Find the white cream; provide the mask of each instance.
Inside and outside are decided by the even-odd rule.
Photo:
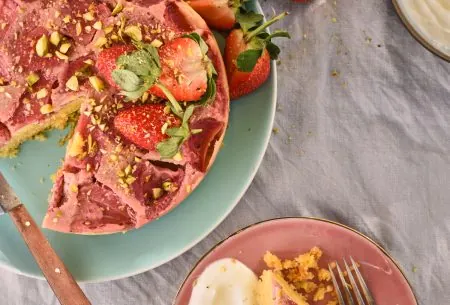
[[[450,56],[450,0],[397,0],[407,18],[416,31],[417,31],[432,45],[444,53]]]
[[[258,278],[249,268],[242,263],[234,259],[226,258],[217,261],[209,265],[200,276],[194,285],[189,305],[256,305],[256,299],[255,295]]]

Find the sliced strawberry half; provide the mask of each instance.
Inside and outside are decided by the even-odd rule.
[[[150,151],[155,150],[157,144],[169,137],[163,133],[163,126],[170,127],[179,126],[182,122],[172,114],[167,114],[164,110],[165,106],[162,104],[146,104],[144,105],[138,106],[126,109],[118,113],[118,114],[114,119],[114,128],[125,138],[139,147],[146,149]]]
[[[210,27],[220,30],[231,30],[236,22],[236,11],[240,8],[242,4],[241,0],[192,0],[188,2],[193,9],[202,17]]]
[[[204,56],[198,43],[191,38],[183,37],[173,40],[160,47],[158,51],[162,68],[162,72],[159,78],[159,82],[169,90],[177,101],[197,101],[205,94],[207,87],[207,66],[204,60]],[[154,86],[150,89],[150,93],[162,98],[167,98],[164,93],[158,86]]]
[[[198,43],[191,38],[181,37],[173,40],[167,43],[158,49],[159,59],[162,71],[157,82],[167,88],[177,101],[197,101],[205,94],[208,84],[208,64],[202,51]],[[137,50],[133,45],[116,45],[102,51],[99,55],[96,64],[100,75],[112,86],[120,90],[120,88],[113,79],[112,72],[117,68],[116,61],[122,55]],[[157,85],[150,87],[150,93],[162,98],[167,98],[166,94]]]
[[[115,45],[111,47],[103,50],[99,54],[97,59],[96,66],[99,72],[99,75],[103,77],[107,81],[109,85],[118,89],[119,89],[118,85],[114,81],[112,78],[112,72],[117,68],[116,61],[118,57],[126,53],[133,52],[136,48],[132,45]]]

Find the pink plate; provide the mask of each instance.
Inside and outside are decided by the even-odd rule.
[[[325,265],[329,262],[351,256],[361,265],[361,272],[378,305],[388,304],[399,305],[418,305],[417,301],[407,280],[395,261],[391,258],[387,252],[369,238],[358,232],[341,224],[326,220],[307,218],[281,218],[257,223],[237,232],[217,245],[202,258],[193,269],[184,282],[174,301],[174,305],[188,305],[193,283],[208,265],[217,260],[224,258],[236,258],[248,266],[259,276],[265,266],[262,258],[267,249],[282,258],[292,258],[299,254],[307,251],[314,246],[320,247],[325,252],[320,262]]]

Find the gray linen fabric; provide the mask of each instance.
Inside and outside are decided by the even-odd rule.
[[[198,258],[215,244],[238,229],[255,222],[273,217],[302,215],[326,218],[352,226],[376,240],[398,260],[414,288],[421,304],[448,305],[450,298],[450,242],[450,81],[450,64],[432,55],[410,36],[395,13],[390,0],[317,0],[306,6],[286,0],[262,2],[266,14],[287,9],[292,14],[277,27],[287,27],[292,35],[292,40],[280,42],[283,50],[279,67],[278,108],[275,125],[279,132],[273,135],[263,162],[253,183],[235,210],[215,231],[190,251],[169,263],[156,269],[134,277],[107,283],[83,285],[83,289],[95,305],[170,304],[185,276]],[[58,304],[46,283],[2,271],[0,275],[0,304],[13,305]]]

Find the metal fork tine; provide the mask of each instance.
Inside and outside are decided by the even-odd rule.
[[[366,305],[362,296],[359,290],[359,288],[352,274],[351,270],[348,265],[345,259],[345,257],[343,260],[352,288],[355,294],[359,305]]]
[[[333,284],[334,287],[336,292],[339,303],[339,305],[346,305],[339,287],[333,271],[330,265],[330,264],[328,265],[332,280]]]
[[[350,258],[352,265],[361,287],[362,287],[363,293],[368,303],[368,305],[376,305],[376,304],[373,297],[364,280],[360,272],[356,263],[352,257],[350,255]]]
[[[340,265],[336,263],[337,270],[343,286],[346,293],[347,299],[349,301],[349,305],[355,305],[352,295],[348,287],[347,283],[343,274],[339,266]]]

